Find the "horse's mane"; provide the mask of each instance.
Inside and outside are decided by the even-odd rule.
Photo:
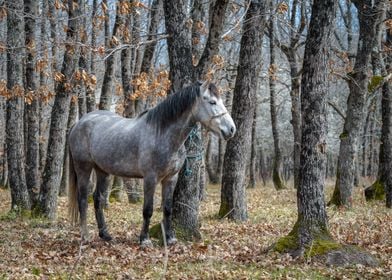
[[[197,82],[184,88],[179,91],[169,95],[165,100],[160,103],[155,107],[149,110],[143,114],[147,114],[146,118],[147,122],[156,125],[157,129],[160,130],[164,129],[178,118],[184,113],[192,108],[200,94],[200,89],[201,83]]]

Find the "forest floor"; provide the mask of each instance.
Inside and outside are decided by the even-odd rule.
[[[0,279],[161,279],[165,277],[169,279],[392,279],[392,211],[385,208],[384,203],[365,203],[361,187],[355,190],[354,208],[348,211],[334,208],[328,208],[330,227],[333,237],[341,243],[358,245],[375,255],[380,262],[380,267],[366,267],[359,265],[342,268],[330,267],[311,259],[293,259],[289,256],[265,251],[268,247],[290,231],[296,219],[296,192],[292,189],[276,192],[271,185],[267,185],[248,190],[248,202],[249,220],[245,223],[236,223],[225,220],[219,220],[216,215],[219,209],[220,191],[218,186],[209,186],[207,199],[202,202],[200,216],[203,241],[196,243],[180,243],[168,249],[166,258],[165,249],[156,244],[153,248],[141,249],[138,243],[138,236],[141,226],[141,203],[134,205],[128,204],[124,195],[124,202],[113,202],[105,213],[114,241],[104,242],[98,238],[92,204],[89,208],[89,228],[92,240],[81,247],[78,228],[71,226],[66,217],[67,198],[60,198],[58,212],[59,218],[54,222],[25,218],[17,218],[7,213],[10,207],[10,196],[7,190],[0,190]],[[153,224],[161,220],[161,211],[154,211]],[[156,201],[159,208],[161,195],[157,194]],[[327,189],[328,198],[333,189],[330,185]]]

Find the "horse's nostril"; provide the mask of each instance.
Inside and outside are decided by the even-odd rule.
[[[234,131],[234,127],[231,127],[230,131],[233,135]]]

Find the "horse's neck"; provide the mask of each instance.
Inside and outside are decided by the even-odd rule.
[[[177,121],[170,125],[166,134],[166,135],[170,140],[173,149],[176,150],[180,149],[181,147],[184,143],[193,128],[196,124],[188,114],[177,119]]]

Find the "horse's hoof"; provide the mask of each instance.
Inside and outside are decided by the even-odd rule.
[[[167,243],[168,246],[171,246],[176,244],[177,243],[177,239],[174,237],[170,237],[172,238],[168,238]]]
[[[153,245],[150,239],[145,239],[140,242],[140,246],[143,248],[149,248],[153,247]]]
[[[99,232],[99,236],[102,240],[107,241],[111,241],[112,239],[111,235],[106,232]]]

